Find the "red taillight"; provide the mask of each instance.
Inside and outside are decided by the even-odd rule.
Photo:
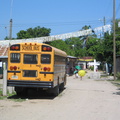
[[[13,66],[10,66],[10,70],[13,70],[14,69]]]
[[[17,70],[17,66],[10,66],[10,70]]]
[[[47,71],[47,67],[44,67],[44,71]]]
[[[14,70],[17,70],[17,68],[18,67],[14,66]]]
[[[43,45],[42,47],[42,51],[49,51],[47,52],[52,51],[52,48],[49,46]]]
[[[13,44],[10,48],[10,50],[15,50],[19,51],[20,49],[20,45],[18,44],[14,45]]]
[[[15,50],[15,46],[12,46],[11,49],[14,50]]]
[[[50,71],[50,67],[48,67],[47,70]]]
[[[50,71],[50,67],[44,67],[43,70],[46,71]]]
[[[51,51],[51,47],[47,47],[47,51]]]
[[[43,47],[43,51],[51,51],[51,47]]]

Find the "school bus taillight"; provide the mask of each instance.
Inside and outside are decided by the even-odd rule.
[[[51,47],[47,47],[47,51],[51,51]]]
[[[50,67],[44,67],[43,70],[46,71],[50,71],[51,70]]]
[[[13,44],[10,48],[10,50],[14,50],[19,51],[20,49],[20,45],[18,44],[14,45]]]
[[[11,49],[14,50],[19,50],[19,46],[12,46]]]
[[[49,66],[47,69],[49,72],[51,70]]]
[[[10,66],[10,70],[13,70],[13,66]]]
[[[17,66],[14,66],[14,70],[17,70]]]
[[[10,66],[10,70],[17,70],[17,66]]]
[[[47,51],[52,51],[52,48],[49,46],[45,46],[44,44],[42,47],[42,51],[46,51],[49,52]]]

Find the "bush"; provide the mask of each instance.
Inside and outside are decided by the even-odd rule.
[[[89,68],[90,70],[94,70],[94,66],[90,66]]]

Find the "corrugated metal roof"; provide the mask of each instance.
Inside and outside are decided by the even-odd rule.
[[[2,58],[6,56],[8,56],[8,46],[6,45],[0,45],[0,57],[2,57]]]

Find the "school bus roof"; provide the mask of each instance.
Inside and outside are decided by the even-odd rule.
[[[66,52],[63,51],[54,47],[51,47],[55,50],[55,54],[58,55],[62,56],[67,57],[67,56]]]
[[[51,45],[52,49],[54,49],[56,55],[58,55],[62,56],[67,57],[67,56],[66,52],[63,51],[52,46]],[[41,45],[46,45],[51,46],[48,44],[42,43],[30,42],[24,43],[26,42],[21,42],[23,43],[17,43],[19,44],[23,44],[21,45],[28,44],[29,46],[30,43],[36,45],[34,44]]]

